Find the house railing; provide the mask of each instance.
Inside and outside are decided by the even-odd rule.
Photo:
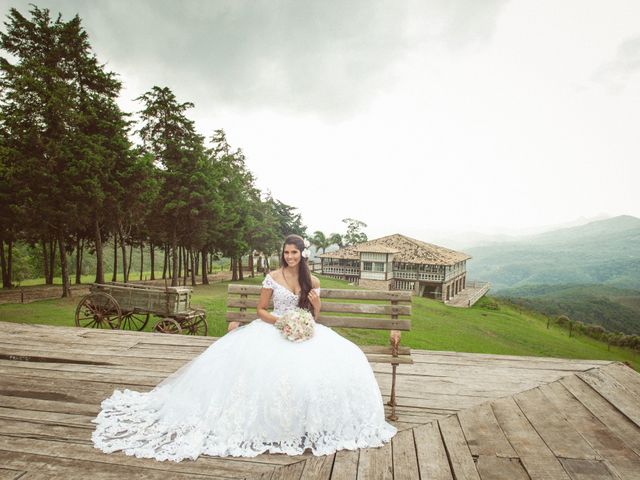
[[[331,266],[325,265],[322,269],[322,273],[325,274],[343,275],[358,276],[360,275],[360,269],[351,267]]]

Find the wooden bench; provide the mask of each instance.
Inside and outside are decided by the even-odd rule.
[[[395,412],[396,404],[396,369],[399,364],[413,364],[410,348],[400,346],[400,332],[411,330],[411,292],[341,289],[329,289],[321,288],[322,308],[317,322],[329,327],[390,330],[390,346],[360,346],[370,363],[387,363],[392,365],[392,382],[389,405],[391,409],[390,420],[398,420]],[[256,310],[262,286],[230,284],[228,287],[227,312],[226,316],[227,322],[249,323],[257,318]]]

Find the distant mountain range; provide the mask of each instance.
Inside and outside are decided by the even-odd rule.
[[[560,229],[512,241],[498,243],[464,250],[473,257],[467,264],[469,278],[492,282],[492,295],[507,298],[516,303],[551,316],[566,315],[575,320],[598,324],[611,331],[640,335],[640,219],[630,216],[619,216],[592,222],[584,225]]]
[[[502,242],[464,250],[473,257],[467,264],[469,278],[491,282],[494,292],[510,288],[535,285],[586,284],[603,284],[625,289],[640,289],[640,219],[630,216],[620,216],[592,222],[585,225],[556,230],[528,237],[515,241]]]

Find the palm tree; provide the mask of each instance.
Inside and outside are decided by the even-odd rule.
[[[330,245],[336,244],[339,248],[343,248],[344,246],[344,241],[342,235],[338,233],[332,233],[329,238],[328,240]]]
[[[331,245],[331,242],[326,237],[323,232],[319,231],[315,231],[313,235],[310,240],[310,243],[314,245],[318,250],[322,249],[323,253],[327,247]]]

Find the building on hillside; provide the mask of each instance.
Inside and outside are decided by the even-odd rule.
[[[466,288],[466,263],[471,257],[467,254],[417,240],[399,234],[395,234],[319,255],[322,274],[347,280],[366,288],[385,290],[411,290],[417,295],[437,299],[447,303]]]

